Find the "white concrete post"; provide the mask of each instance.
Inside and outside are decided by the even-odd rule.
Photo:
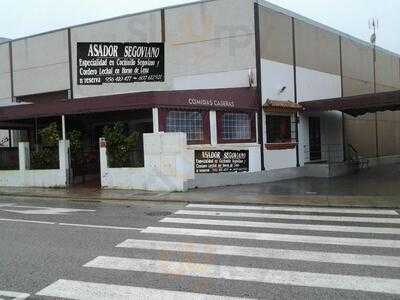
[[[66,184],[68,186],[70,182],[70,141],[68,140],[60,140],[59,143],[59,163],[60,171],[61,171],[65,174]]]
[[[99,139],[100,157],[100,169],[101,181],[101,185],[102,187],[106,186],[105,180],[108,167],[107,151],[107,147],[105,138],[101,138]]]
[[[22,170],[29,170],[30,168],[30,154],[29,143],[27,142],[19,142],[18,146],[19,150],[19,169]]]
[[[153,123],[153,133],[158,133],[159,131],[159,112],[158,108],[154,108],[152,109]]]
[[[218,144],[217,133],[217,120],[216,111],[210,111],[210,116],[209,114],[210,120],[210,133],[211,145],[215,146]]]

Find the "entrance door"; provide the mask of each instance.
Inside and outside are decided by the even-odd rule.
[[[316,117],[310,117],[309,120],[309,140],[310,156],[310,160],[313,161],[317,160],[321,160],[322,156],[321,151],[321,133],[320,118]]]

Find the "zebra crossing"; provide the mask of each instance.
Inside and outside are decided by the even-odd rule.
[[[124,251],[124,256],[98,256],[83,265],[82,269],[103,272],[123,272],[127,274],[137,274],[145,279],[155,277],[156,286],[146,286],[135,281],[126,285],[113,282],[101,282],[62,278],[38,292],[37,296],[56,298],[87,300],[104,299],[243,299],[301,298],[315,299],[328,298],[346,299],[351,298],[367,299],[382,298],[394,299],[400,297],[400,215],[394,210],[383,210],[339,208],[194,204],[190,204],[171,216],[161,219],[158,224],[141,230],[140,236],[127,239],[116,245],[114,249]],[[160,284],[169,278],[175,285]]]

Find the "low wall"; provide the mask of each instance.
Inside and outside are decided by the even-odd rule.
[[[103,188],[114,189],[133,189],[155,191],[185,191],[189,189],[191,180],[194,178],[194,169],[193,165],[194,157],[194,152],[187,149],[186,133],[154,133],[152,134],[144,134],[143,138],[144,144],[144,168],[110,168],[108,165],[106,141],[100,138],[101,183]]]
[[[5,187],[41,187],[45,188],[56,187],[66,187],[67,185],[66,174],[60,170],[22,170],[4,171],[0,171],[0,186]]]
[[[4,171],[0,171],[0,186],[7,187],[42,187],[46,188],[55,187],[65,187],[69,185],[69,141],[59,141],[59,151],[60,167],[59,169],[39,170],[30,170],[30,158],[29,143],[19,143],[19,170]]]
[[[280,169],[274,170],[245,173],[202,174],[196,174],[195,178],[192,182],[191,187],[194,188],[202,188],[209,187],[228,186],[237,185],[252,184],[265,183],[278,181],[297,178],[305,177],[305,170],[302,168],[287,168],[285,169]]]

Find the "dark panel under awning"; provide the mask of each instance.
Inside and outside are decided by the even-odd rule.
[[[400,90],[396,91],[372,94],[368,94],[348,97],[300,102],[300,103],[304,108],[306,113],[307,112],[340,111],[355,117],[368,113],[372,113],[380,111],[395,111],[400,110]]]

